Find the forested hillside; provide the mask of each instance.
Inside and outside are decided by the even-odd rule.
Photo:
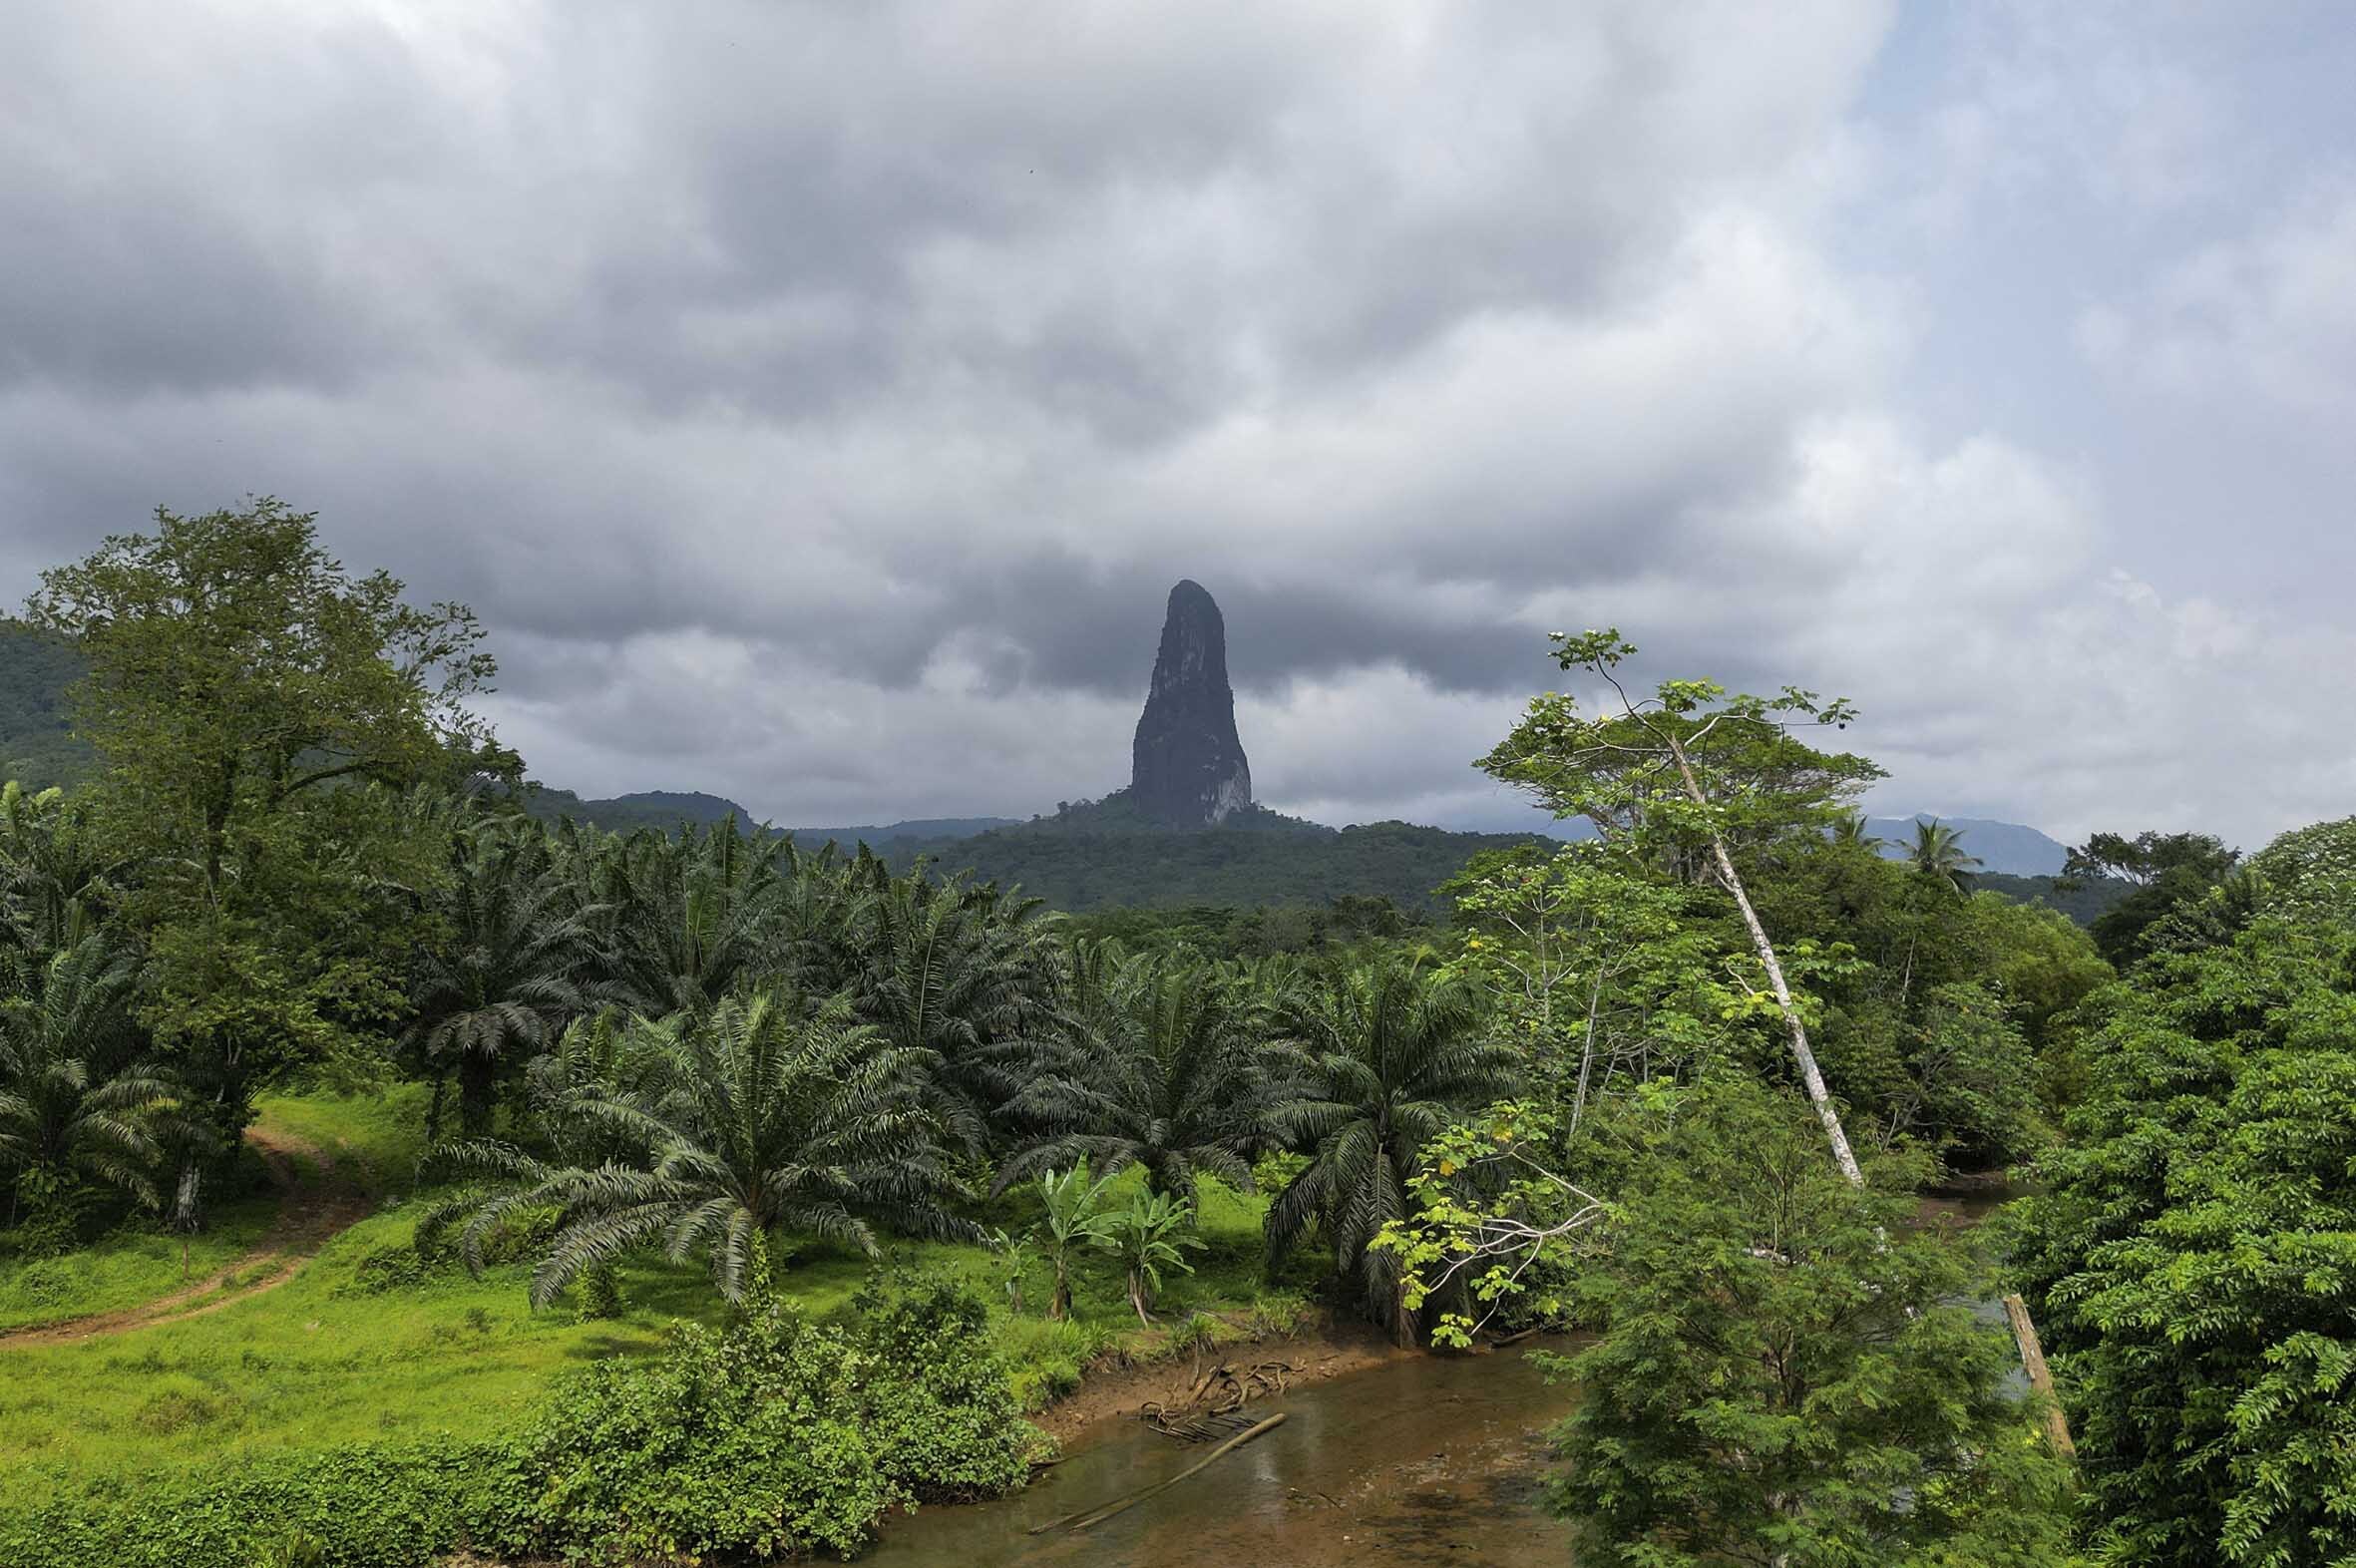
[[[1052,908],[1075,912],[1115,908],[1321,906],[1351,895],[1385,899],[1402,908],[1428,912],[1443,907],[1437,889],[1477,853],[1548,841],[1535,836],[1457,833],[1392,821],[1338,830],[1264,832],[1228,827],[1190,832],[1098,833],[1018,827],[951,841],[893,843],[885,852],[896,867],[924,860],[1044,899]]]
[[[90,748],[73,736],[66,708],[65,689],[84,672],[84,662],[64,643],[13,620],[0,618],[0,768],[33,788],[76,781],[88,775],[95,758]]]

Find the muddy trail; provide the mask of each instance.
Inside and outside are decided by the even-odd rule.
[[[366,1215],[372,1206],[366,1193],[320,1148],[280,1130],[257,1126],[247,1129],[246,1140],[261,1156],[282,1199],[277,1217],[257,1245],[241,1257],[168,1295],[127,1308],[0,1333],[0,1350],[72,1343],[185,1320],[214,1312],[283,1285],[334,1236]]]

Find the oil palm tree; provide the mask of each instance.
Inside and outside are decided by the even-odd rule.
[[[1193,1202],[1198,1174],[1208,1172],[1240,1190],[1251,1190],[1253,1157],[1269,1142],[1269,1081],[1252,1006],[1206,967],[1185,958],[1129,957],[1110,945],[1082,943],[1074,949],[1067,1023],[1039,1054],[1029,1076],[1005,1107],[1017,1121],[1047,1129],[1001,1167],[999,1189],[1038,1171],[1083,1159],[1108,1175],[1134,1163],[1143,1166],[1150,1190]]]
[[[435,1115],[438,1120],[441,1084],[454,1074],[458,1084],[461,1128],[469,1138],[490,1132],[500,1075],[547,1048],[569,1021],[590,1005],[583,980],[590,955],[590,912],[569,907],[544,831],[530,822],[495,820],[461,828],[450,837],[447,881],[428,900],[446,935],[421,949],[411,980],[412,1017],[404,1043],[436,1078]]]
[[[14,778],[0,784],[0,945],[43,957],[75,945],[89,935],[113,898],[121,864],[104,856],[80,806],[56,788],[30,793]]]
[[[852,909],[851,941],[858,956],[849,988],[858,1017],[874,1026],[897,1049],[918,1054],[928,1072],[927,1102],[948,1136],[969,1153],[980,1153],[987,1143],[988,1119],[1016,1088],[1046,1021],[1051,956],[1038,900],[927,876],[923,866],[895,879],[870,857],[853,867],[864,889]]]
[[[1375,1317],[1403,1335],[1409,1327],[1400,1311],[1396,1255],[1369,1250],[1383,1224],[1406,1215],[1406,1185],[1419,1151],[1455,1114],[1510,1091],[1516,1063],[1511,1049],[1484,1040],[1474,995],[1463,981],[1430,969],[1427,954],[1388,957],[1330,977],[1296,1005],[1290,1022],[1298,1055],[1293,1092],[1274,1110],[1274,1124],[1288,1145],[1311,1160],[1274,1199],[1264,1223],[1271,1269],[1314,1230],[1322,1230],[1340,1277],[1355,1284]]]
[[[1914,870],[1958,893],[1970,893],[1975,873],[1982,868],[1983,861],[1964,853],[1961,832],[1931,820],[1917,820],[1913,843],[1909,846],[1907,860]]]
[[[571,1101],[571,1114],[632,1148],[632,1156],[590,1166],[539,1159],[507,1144],[475,1143],[450,1152],[441,1163],[503,1184],[466,1227],[470,1243],[519,1207],[557,1208],[561,1218],[552,1249],[533,1274],[532,1301],[545,1306],[579,1276],[653,1245],[674,1261],[703,1257],[724,1300],[743,1303],[771,1235],[788,1232],[848,1243],[873,1257],[879,1228],[938,1238],[979,1240],[980,1228],[951,1214],[949,1204],[963,1195],[921,1096],[922,1064],[832,1003],[809,1016],[791,992],[761,992],[723,1000],[699,1018],[683,1014],[630,1025],[670,1059],[659,1086],[594,1084]]]
[[[102,936],[92,936],[40,963],[20,954],[10,956],[0,1008],[0,1167],[33,1174],[46,1182],[91,1181],[122,1190],[153,1209],[163,1205],[152,1171],[161,1150],[151,1121],[176,1093],[171,1079],[135,1064],[140,1038],[129,1011],[138,971],[134,957]]]
[[[732,992],[776,980],[786,931],[782,914],[789,894],[795,853],[789,837],[741,832],[733,816],[702,829],[684,825],[674,838],[645,828],[620,841],[607,840],[589,851],[596,865],[583,889],[588,898],[610,907],[605,965],[610,980],[639,1009],[650,1014],[702,1007]]]
[[[1867,819],[1862,811],[1851,809],[1842,812],[1834,819],[1829,837],[1832,843],[1839,846],[1872,850],[1878,850],[1883,841],[1869,832]]]

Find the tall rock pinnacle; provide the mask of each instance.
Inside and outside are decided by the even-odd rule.
[[[1187,579],[1171,590],[1151,687],[1134,736],[1131,798],[1152,816],[1173,826],[1195,828],[1215,825],[1252,802],[1249,766],[1236,729],[1225,652],[1224,620],[1215,601],[1205,588]]]

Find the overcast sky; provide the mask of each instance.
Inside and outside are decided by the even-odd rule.
[[[795,825],[1033,810],[1121,785],[1169,585],[1195,577],[1224,606],[1242,731],[1262,800],[1321,820],[1519,824],[1527,812],[1468,768],[1550,676],[1544,632],[1614,622],[1644,647],[1645,671],[1850,693],[1866,714],[1850,738],[1892,771],[1873,804],[2085,829],[2206,826],[2242,843],[2356,807],[2356,19],[2344,5],[1721,3],[899,4],[12,0],[0,13],[0,597],[164,504],[192,512],[270,492],[310,510],[343,558],[477,607],[505,666],[494,714],[542,778],[588,793],[700,787]]]

